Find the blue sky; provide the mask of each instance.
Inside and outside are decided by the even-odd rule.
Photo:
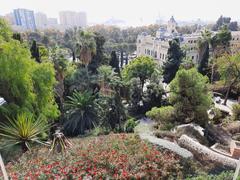
[[[46,13],[50,17],[58,17],[58,12],[62,10],[84,11],[87,12],[89,22],[101,23],[110,18],[113,18],[125,20],[129,24],[137,25],[140,24],[147,24],[154,23],[159,15],[163,18],[168,19],[173,14],[177,20],[195,20],[199,18],[203,20],[216,20],[221,14],[223,15],[232,17],[233,20],[240,20],[240,0],[0,0],[0,14],[3,15],[6,13],[10,12],[15,8],[25,8],[32,9],[37,12],[42,12]]]

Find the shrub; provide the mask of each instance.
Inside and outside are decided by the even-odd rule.
[[[217,108],[213,108],[211,113],[214,115],[212,119],[210,120],[215,124],[217,124],[221,122],[221,119],[223,116],[222,112],[218,109]]]
[[[134,132],[134,129],[136,126],[137,125],[136,120],[135,118],[131,118],[127,120],[124,125],[124,131],[128,133],[130,133]]]
[[[240,120],[240,104],[236,104],[232,106],[233,115],[233,119],[236,120]]]
[[[160,125],[160,129],[163,130],[169,130],[174,127],[173,122],[175,118],[174,113],[175,115],[174,108],[171,106],[164,106],[166,107],[155,108],[157,107],[152,108],[152,110],[147,112],[146,115],[150,118],[152,119]]]
[[[172,122],[174,119],[174,108],[171,106],[164,106],[166,107],[155,108],[157,107],[152,108],[150,112],[149,110],[146,114],[148,117],[161,124],[162,123],[167,124],[165,123]]]
[[[93,135],[95,136],[106,135],[110,133],[110,130],[108,128],[99,126],[97,127],[93,130]]]

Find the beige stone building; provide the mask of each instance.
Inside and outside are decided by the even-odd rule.
[[[198,46],[198,40],[201,36],[201,34],[200,30],[197,30],[197,32],[190,34],[179,34],[176,29],[177,25],[177,23],[172,16],[171,19],[168,21],[167,28],[162,27],[156,32],[156,36],[154,37],[145,33],[144,32],[139,35],[137,39],[137,56],[150,56],[157,60],[160,65],[164,64],[163,63],[167,58],[167,54],[169,47],[169,41],[170,41],[176,38],[179,39],[181,48],[185,51],[187,57],[193,60],[194,63],[198,63],[199,59]],[[230,42],[230,46],[233,53],[240,52],[240,31],[234,31],[236,32],[232,32],[232,39]],[[216,32],[213,32],[212,35],[216,34]]]

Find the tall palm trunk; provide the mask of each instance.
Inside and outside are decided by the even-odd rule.
[[[231,91],[232,87],[235,82],[232,82],[229,86],[227,90],[223,104],[224,105],[228,104],[227,103],[228,98]]]

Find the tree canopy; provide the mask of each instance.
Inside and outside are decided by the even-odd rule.
[[[164,62],[163,69],[163,81],[166,83],[170,83],[175,76],[175,75],[179,68],[182,60],[184,56],[184,54],[180,47],[180,43],[178,39],[175,39],[171,41],[170,40],[169,45],[168,54],[166,62]]]
[[[123,76],[127,79],[129,80],[133,78],[139,78],[139,79],[143,88],[145,81],[151,77],[152,73],[153,73],[156,66],[156,64],[153,59],[149,57],[141,56],[142,57],[138,57],[130,62],[124,69],[123,72]]]
[[[188,70],[182,69],[177,72],[176,76],[170,84],[170,102],[173,106],[175,110],[175,113],[177,121],[183,123],[195,122],[199,124],[204,126],[208,119],[207,111],[210,107],[211,103],[211,97],[207,86],[208,78],[198,73],[196,69],[194,68]]]

